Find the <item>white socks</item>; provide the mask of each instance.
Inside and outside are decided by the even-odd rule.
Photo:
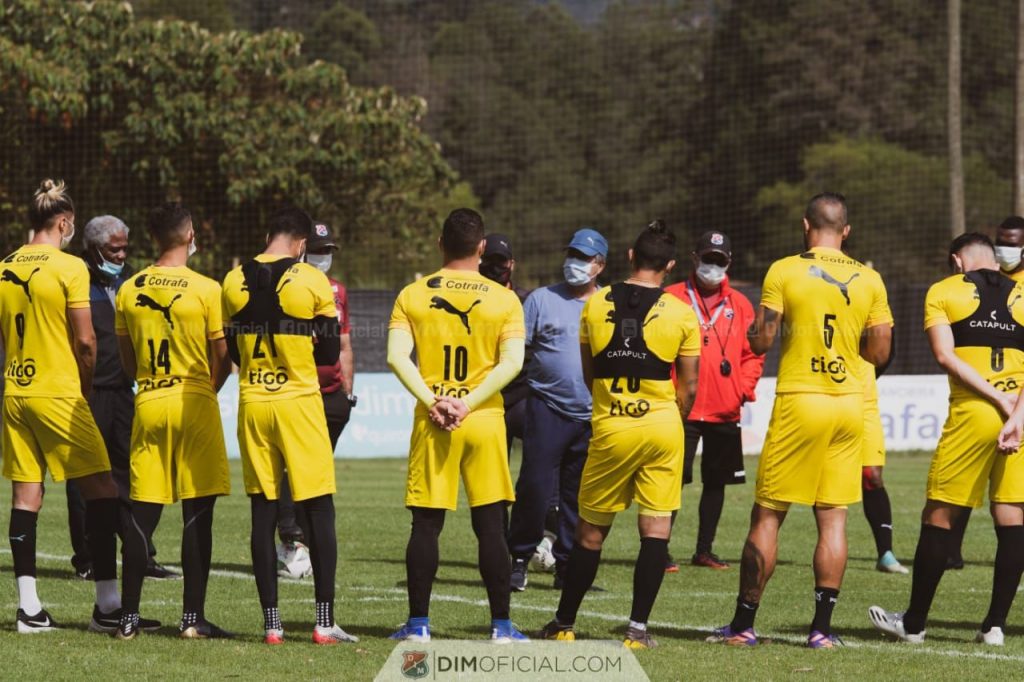
[[[96,599],[96,603],[102,613],[108,614],[121,608],[121,601],[116,578],[109,580],[105,580],[95,581]]]
[[[630,620],[629,623],[629,627],[640,631],[645,632],[647,628],[647,623],[640,623]]]
[[[42,610],[42,606],[37,594],[36,583],[36,578],[31,576],[20,576],[16,578],[19,595],[19,607],[26,615],[31,616],[39,614]]]

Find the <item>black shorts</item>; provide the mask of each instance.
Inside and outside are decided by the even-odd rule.
[[[725,423],[686,421],[684,425],[685,434],[684,453],[684,483],[688,484],[693,482],[693,466],[698,442],[703,441],[701,468],[701,478],[704,485],[718,485],[741,484],[746,483],[742,449],[741,429],[738,423]]]

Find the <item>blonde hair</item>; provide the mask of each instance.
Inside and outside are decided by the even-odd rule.
[[[34,196],[29,208],[29,216],[32,229],[40,230],[46,227],[54,217],[67,213],[74,213],[74,205],[66,190],[65,183],[61,180],[55,181],[48,178],[42,181]]]

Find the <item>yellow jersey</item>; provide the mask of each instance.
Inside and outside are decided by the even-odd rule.
[[[320,390],[314,355],[313,322],[316,317],[336,318],[337,312],[332,289],[325,274],[313,266],[282,256],[259,254],[254,260],[235,268],[224,277],[222,295],[224,319],[232,330],[240,361],[240,402],[277,400],[306,395],[318,395]]]
[[[119,336],[128,336],[135,351],[137,369],[135,378],[138,384],[137,401],[142,402],[154,397],[191,392],[213,395],[207,341],[223,338],[224,328],[221,304],[221,289],[218,283],[197,273],[186,266],[168,267],[153,265],[143,270],[122,285],[116,297],[115,330]]]
[[[851,371],[862,384],[864,391],[864,402],[878,402],[878,392],[877,381],[875,373],[876,369],[874,365],[858,355],[851,364]]]
[[[771,265],[763,283],[761,305],[782,315],[781,333],[782,339],[776,393],[806,392],[832,394],[862,393],[865,389],[850,365],[859,359],[862,331],[867,327],[893,323],[884,284],[876,271],[832,248],[816,247],[804,253],[780,259]]]
[[[952,328],[956,355],[968,364],[997,389],[1006,392],[1019,390],[1024,383],[1024,284],[1017,283],[994,270],[980,270],[948,277],[932,285],[925,298],[925,330],[944,323]],[[980,399],[976,393],[950,375],[950,400]]]
[[[596,293],[587,300],[581,315],[580,342],[588,345],[593,358],[592,423],[595,433],[604,430],[649,427],[660,422],[680,422],[680,415],[676,400],[675,386],[671,378],[671,367],[678,356],[700,357],[700,324],[693,310],[678,298],[659,289],[621,283]]]
[[[1002,273],[1009,277],[1016,282],[1024,282],[1024,268],[1012,273]]]
[[[407,286],[400,293],[394,305],[388,329],[403,329],[411,333],[414,340],[418,367],[422,378],[434,395],[463,397],[479,385],[498,363],[500,344],[507,339],[525,337],[523,310],[518,298],[514,292],[473,271],[442,269]],[[504,404],[500,391],[476,408],[473,413],[504,413]],[[417,404],[417,411],[425,410],[423,405]]]
[[[0,330],[6,351],[4,376],[6,395],[34,397],[82,397],[78,365],[71,345],[73,337],[68,318],[68,308],[90,308],[89,275],[85,262],[50,245],[31,244],[20,247],[0,262]]]

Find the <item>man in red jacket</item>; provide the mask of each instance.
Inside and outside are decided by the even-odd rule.
[[[695,553],[691,560],[691,564],[722,570],[730,566],[711,551],[723,507],[725,485],[745,483],[741,434],[739,422],[742,404],[755,400],[755,388],[763,370],[764,357],[753,354],[745,332],[754,319],[753,307],[746,297],[730,287],[726,273],[731,261],[730,239],[722,232],[712,231],[701,235],[693,255],[694,271],[686,281],[667,287],[666,291],[676,296],[692,307],[701,325],[702,342],[697,397],[685,423],[684,484],[692,483],[694,462],[698,441],[703,443],[701,474],[703,488],[699,506],[699,526]],[[670,556],[665,571],[678,572],[676,564]]]

